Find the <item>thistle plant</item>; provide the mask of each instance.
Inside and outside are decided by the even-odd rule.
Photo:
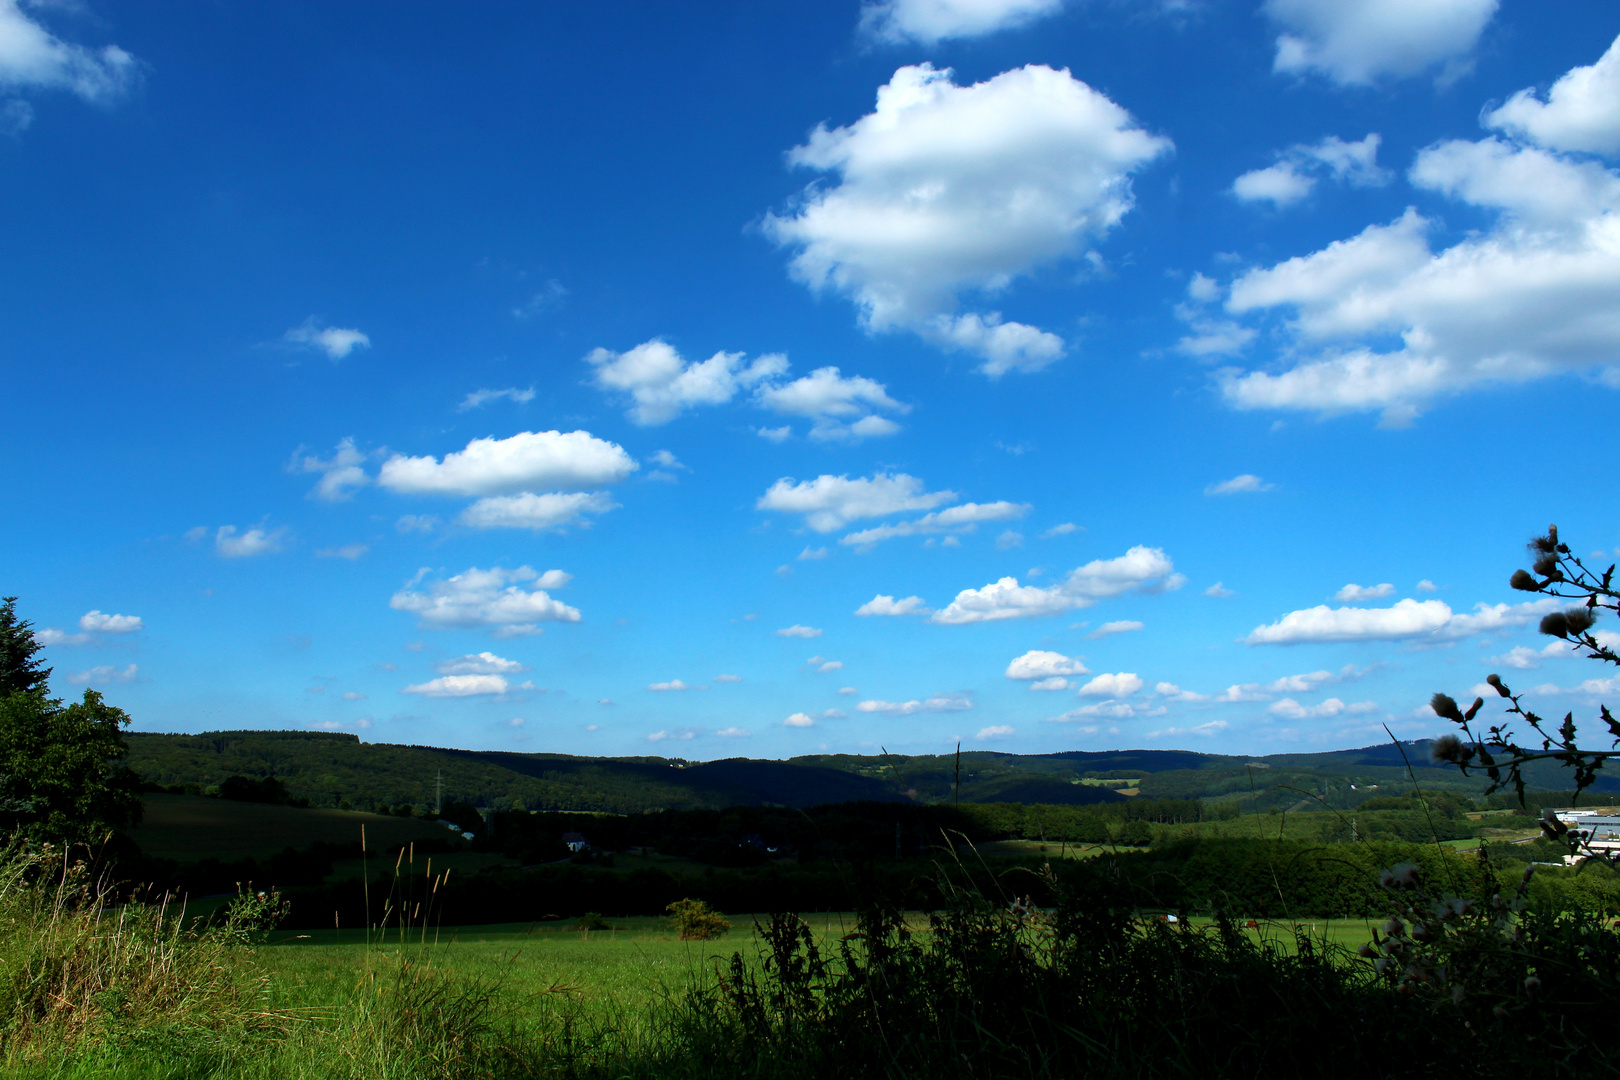
[[[1555,761],[1572,770],[1575,797],[1592,785],[1607,761],[1620,755],[1620,724],[1606,705],[1599,705],[1599,719],[1612,738],[1608,750],[1581,746],[1572,710],[1560,722],[1545,718],[1525,706],[1521,696],[1513,692],[1495,672],[1485,682],[1509,704],[1500,722],[1484,725],[1478,718],[1485,701],[1477,697],[1464,712],[1453,697],[1437,692],[1429,702],[1434,713],[1458,726],[1460,734],[1444,734],[1432,742],[1431,752],[1436,761],[1453,763],[1465,774],[1480,770],[1491,780],[1486,794],[1511,786],[1523,806],[1525,789],[1524,767],[1540,761]],[[1532,570],[1516,569],[1509,582],[1514,589],[1576,602],[1563,610],[1549,612],[1540,620],[1539,632],[1568,642],[1572,649],[1587,658],[1620,666],[1620,654],[1594,628],[1603,611],[1620,612],[1620,591],[1615,588],[1613,564],[1600,573],[1587,567],[1560,538],[1555,524],[1529,543]],[[1568,844],[1571,854],[1586,858],[1604,857],[1591,848],[1590,837],[1558,820],[1550,811],[1542,811],[1541,828],[1548,839]]]

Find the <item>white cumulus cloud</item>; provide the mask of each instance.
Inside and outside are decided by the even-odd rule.
[[[101,685],[119,683],[129,683],[141,681],[138,666],[132,663],[123,668],[107,665],[93,667],[87,670],[69,674],[68,682],[80,685]]]
[[[1133,632],[1142,630],[1144,625],[1141,621],[1131,620],[1118,620],[1104,623],[1087,636],[1092,639],[1099,639],[1121,633]]]
[[[839,540],[839,544],[867,548],[887,539],[920,535],[953,534],[973,532],[980,522],[1013,520],[1021,518],[1031,510],[1030,504],[1018,504],[1005,501],[984,504],[966,503],[927,514],[916,520],[871,528],[844,536]]]
[[[1361,586],[1353,582],[1342,587],[1335,595],[1335,599],[1342,603],[1358,603],[1376,599],[1380,599],[1393,595],[1395,589],[1392,583],[1384,583],[1374,586]]]
[[[461,496],[491,496],[541,490],[576,490],[600,487],[622,481],[639,466],[618,444],[597,438],[584,431],[564,433],[554,430],[542,432],[523,432],[505,439],[482,438],[473,440],[463,450],[446,454],[442,460],[432,456],[410,457],[396,454],[382,464],[377,483],[402,494]]]
[[[932,609],[928,608],[920,597],[912,596],[897,600],[894,596],[879,594],[871,600],[857,608],[854,614],[861,617],[921,615],[930,614]]]
[[[219,528],[215,535],[215,548],[218,555],[225,558],[241,558],[278,552],[285,546],[289,530],[285,527],[271,529],[256,527],[241,531],[234,526],[226,525]]]
[[[352,497],[354,491],[370,482],[363,468],[365,456],[356,446],[353,438],[346,437],[338,443],[331,458],[324,459],[316,455],[295,456],[292,467],[301,472],[321,474],[321,478],[310,492],[308,497],[330,502],[344,501]]]
[[[550,493],[538,495],[527,492],[515,495],[492,496],[480,499],[464,510],[457,519],[460,524],[475,528],[523,528],[535,531],[564,531],[568,526],[587,527],[591,524],[583,515],[607,513],[618,506],[606,492],[580,493]]]
[[[856,707],[858,712],[903,716],[926,712],[953,712],[970,710],[974,707],[971,697],[965,693],[942,693],[923,699],[897,703],[880,700],[868,700],[860,702]]]
[[[1096,560],[1074,570],[1061,582],[1050,587],[1020,586],[1016,578],[1006,577],[982,588],[961,590],[951,604],[933,615],[931,621],[943,624],[963,624],[1004,619],[1050,615],[1091,606],[1095,601],[1133,591],[1175,588],[1183,582],[1163,550],[1138,545],[1116,559]]]
[[[300,326],[287,330],[283,339],[289,343],[324,352],[330,360],[336,361],[346,357],[357,348],[369,348],[371,343],[368,335],[356,329],[321,326],[312,317]]]
[[[910,41],[932,46],[942,40],[971,38],[1021,26],[1059,12],[1065,0],[876,0],[863,6],[860,30],[880,40],[895,43]]]
[[[88,633],[115,634],[125,634],[138,632],[144,629],[143,619],[139,616],[116,614],[107,614],[97,610],[91,610],[79,618],[78,623],[81,630]]]
[[[806,143],[789,152],[789,163],[834,177],[806,189],[786,214],[766,217],[767,233],[793,252],[791,274],[815,290],[832,289],[853,298],[868,331],[911,329],[947,348],[965,348],[984,359],[987,373],[1043,367],[1064,349],[1057,336],[991,314],[958,316],[955,310],[960,293],[1000,291],[1037,267],[1083,253],[1087,243],[1108,233],[1132,206],[1129,175],[1171,149],[1169,141],[1143,131],[1125,110],[1067,72],[1033,64],[969,86],[956,85],[950,72],[925,64],[900,68],[878,92],[876,110],[845,127],[817,126]]]
[[[1228,480],[1209,485],[1205,490],[1205,495],[1218,496],[1267,491],[1273,489],[1273,485],[1252,474],[1242,474]]]
[[[1349,142],[1332,135],[1315,144],[1297,144],[1282,153],[1275,164],[1243,174],[1233,184],[1232,193],[1244,201],[1268,201],[1280,209],[1299,201],[1309,194],[1319,177],[1326,177],[1358,187],[1377,186],[1389,182],[1390,174],[1375,163],[1381,136],[1371,132],[1361,140]]]
[[[113,44],[97,49],[65,41],[25,14],[18,0],[0,0],[0,86],[17,89],[33,88],[66,90],[91,103],[107,103],[123,95],[139,81],[140,61],[123,49]],[[25,2],[27,6],[38,10],[52,5]],[[26,108],[27,102],[17,102]]]
[[[407,686],[401,692],[436,698],[468,697],[506,694],[511,689],[530,689],[529,684],[512,687],[502,675],[494,674],[445,675],[424,683]]]
[[[1385,78],[1413,77],[1444,63],[1457,64],[1471,51],[1497,9],[1498,0],[1266,0],[1261,9],[1281,30],[1276,43],[1275,70],[1282,73],[1316,72],[1337,83],[1347,85],[1368,85]]]
[[[1226,370],[1217,377],[1227,402],[1237,408],[1306,410],[1326,414],[1381,409],[1386,425],[1409,424],[1431,400],[1477,386],[1514,384],[1584,369],[1611,383],[1620,376],[1620,321],[1611,316],[1620,304],[1620,175],[1600,164],[1541,147],[1494,138],[1442,141],[1421,151],[1407,174],[1411,184],[1487,212],[1494,222],[1436,253],[1428,242],[1434,224],[1411,209],[1388,225],[1376,225],[1309,254],[1250,271],[1233,281],[1225,307],[1240,317],[1278,310],[1285,315],[1287,365],[1278,370]]]
[[[1555,600],[1547,599],[1515,605],[1479,603],[1473,613],[1455,613],[1444,601],[1403,599],[1388,608],[1331,607],[1322,605],[1289,613],[1275,623],[1258,627],[1244,639],[1250,644],[1285,644],[1425,638],[1453,640],[1474,634],[1523,625],[1558,607]]]
[[[907,413],[911,407],[890,397],[884,384],[862,376],[842,376],[839,368],[830,366],[817,369],[807,376],[785,383],[766,383],[755,389],[754,400],[759,406],[782,415],[798,416],[813,421],[809,434],[813,440],[851,442],[866,437],[894,434],[900,430],[899,425],[877,414],[882,412]]]
[[[679,691],[683,691],[691,688],[679,679],[675,679],[667,682],[649,684],[647,688],[650,691],[662,692]]]
[[[705,361],[686,362],[674,347],[656,337],[620,354],[599,347],[585,358],[594,369],[595,383],[603,390],[624,395],[630,401],[629,418],[638,425],[653,426],[669,422],[685,410],[700,405],[718,405],[731,401],[737,393],[788,369],[787,361],[782,355],[768,354],[746,364],[742,353],[718,352]]]
[[[1004,677],[1014,680],[1045,680],[1055,677],[1091,674],[1079,657],[1072,658],[1056,652],[1044,650],[1031,650],[1009,662]]]
[[[1610,155],[1620,153],[1620,38],[1593,65],[1572,68],[1552,85],[1543,99],[1531,87],[1519,91],[1483,118],[1488,126],[1504,130],[1546,147],[1564,151],[1580,151]]]
[[[756,503],[757,509],[802,514],[811,529],[824,533],[833,531],[861,518],[878,517],[908,511],[929,510],[943,503],[956,501],[957,493],[950,491],[929,493],[920,479],[904,474],[879,473],[867,479],[823,474],[812,480],[796,482],[790,477],[777,480]]]
[[[525,404],[534,398],[535,391],[532,386],[528,388],[480,389],[468,393],[457,408],[458,413],[478,408],[492,401],[507,399],[516,404]]]
[[[1008,725],[991,725],[979,730],[975,737],[979,740],[991,740],[1009,737],[1015,733],[1015,728]]]
[[[1362,702],[1348,705],[1338,698],[1329,698],[1314,706],[1305,706],[1291,698],[1284,698],[1269,706],[1267,712],[1291,720],[1334,717],[1346,713],[1353,715],[1376,711],[1377,705],[1371,702]]]
[[[782,637],[807,639],[819,637],[824,633],[822,629],[795,624],[788,627],[776,630],[775,634]]]
[[[498,636],[512,637],[541,632],[538,623],[549,621],[578,622],[582,618],[578,610],[552,598],[547,590],[564,586],[572,577],[559,570],[548,570],[543,575],[524,565],[510,571],[497,566],[486,570],[474,568],[429,585],[424,591],[408,585],[391,597],[390,608],[417,615],[420,627],[437,629],[490,627]]]
[[[1084,696],[1118,698],[1127,697],[1139,691],[1144,685],[1143,680],[1135,673],[1100,673],[1082,686],[1079,693]]]
[[[530,670],[520,662],[503,658],[489,651],[484,651],[438,662],[434,666],[434,670],[442,675],[497,674],[503,675],[520,673]]]

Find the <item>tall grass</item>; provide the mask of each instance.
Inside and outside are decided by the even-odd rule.
[[[153,904],[131,901],[115,905],[105,881],[93,876],[89,866],[48,845],[37,849],[15,849],[0,858],[0,1055],[13,1062],[116,1041],[154,1042],[179,1037],[195,1043],[234,1042],[285,1031],[291,1018],[267,1008],[268,982],[238,955],[249,931],[238,914],[202,931],[187,931],[182,911],[173,910],[166,899]]]

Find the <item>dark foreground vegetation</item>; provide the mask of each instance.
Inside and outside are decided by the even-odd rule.
[[[351,969],[316,1002],[290,1006],[269,978],[264,930],[281,914],[279,897],[244,892],[210,924],[103,893],[56,852],[12,852],[0,873],[0,939],[5,942],[0,1053],[17,1076],[484,1078],[811,1078],[1576,1077],[1613,1075],[1618,1064],[1611,1037],[1620,937],[1581,912],[1538,910],[1522,887],[1528,875],[1457,857],[1431,871],[1397,864],[1384,879],[1385,912],[1377,942],[1357,954],[1298,927],[1263,932],[1224,910],[1208,923],[1146,916],[1104,863],[1040,883],[1051,904],[1037,907],[1008,889],[1032,883],[1029,875],[989,876],[970,860],[942,856],[937,866],[942,903],[922,924],[880,904],[867,909],[847,934],[817,937],[796,914],[762,917],[749,943],[717,950],[634,1017],[586,1007],[566,984],[525,993],[507,989],[499,966],[482,974],[457,971],[429,938],[431,882],[414,899],[396,888],[383,925],[372,928]]]

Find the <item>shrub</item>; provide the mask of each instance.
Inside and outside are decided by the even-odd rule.
[[[671,903],[666,909],[672,925],[680,940],[703,941],[718,939],[726,934],[731,928],[731,924],[701,900],[685,899]]]

